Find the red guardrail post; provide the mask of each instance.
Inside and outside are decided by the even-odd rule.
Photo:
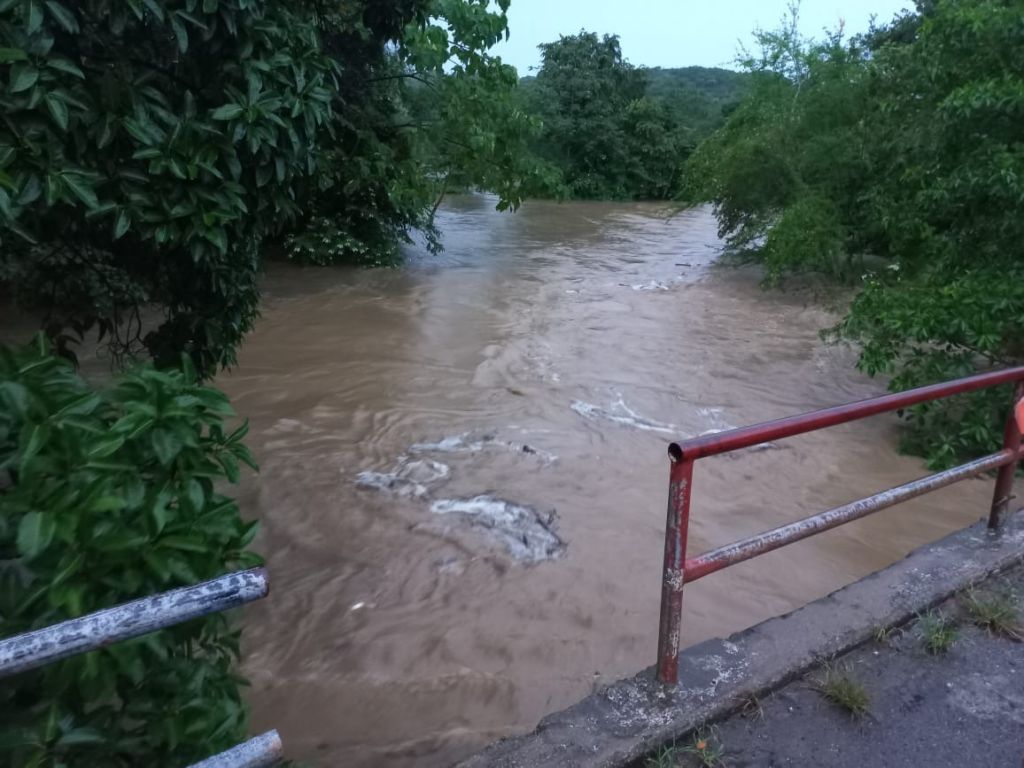
[[[1000,528],[1002,519],[1012,495],[1013,480],[1019,463],[1014,461],[1000,468],[997,476],[988,523],[988,529],[993,530]],[[1024,382],[1018,382],[1016,387],[1004,430],[1003,448],[1010,451],[1015,455],[1019,454],[1021,443],[1021,431],[1015,416],[1015,410],[1018,403],[1024,395]]]
[[[658,678],[662,683],[674,685],[678,682],[678,655],[680,640],[683,590],[685,581],[684,564],[686,554],[692,484],[693,460],[684,457],[681,449],[674,442],[669,448],[671,463],[668,500],[658,654]]]

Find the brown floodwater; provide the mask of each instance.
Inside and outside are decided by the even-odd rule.
[[[353,271],[271,266],[266,277],[262,318],[240,351],[238,367],[217,380],[252,424],[250,441],[262,470],[243,484],[243,510],[263,523],[258,545],[267,558],[273,586],[270,598],[248,609],[245,648],[255,729],[279,728],[290,756],[326,766],[442,766],[496,738],[532,729],[542,715],[655,661],[669,441],[882,393],[885,384],[855,373],[853,350],[822,344],[817,332],[837,319],[807,291],[764,292],[755,270],[712,266],[721,249],[710,212],[698,209],[667,218],[664,209],[647,204],[527,203],[517,214],[497,214],[486,196],[452,199],[439,214],[447,251],[435,258],[413,248],[403,269]],[[895,419],[883,417],[696,464],[690,551],[699,551],[923,475],[921,461],[897,454]],[[991,481],[975,479],[709,577],[687,589],[684,612],[685,643],[741,629],[809,601],[902,557],[909,550],[979,518],[991,494]]]

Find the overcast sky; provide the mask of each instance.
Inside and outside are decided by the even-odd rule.
[[[787,0],[511,0],[509,15],[510,39],[493,50],[507,63],[513,64],[522,76],[541,61],[537,46],[583,29],[593,32],[618,34],[625,57],[635,65],[671,67],[693,65],[731,67],[740,41],[749,43],[751,30],[756,27],[774,28],[786,12]],[[818,35],[823,28],[835,28],[841,18],[845,21],[845,30],[854,33],[866,30],[872,15],[885,22],[900,10],[913,7],[913,0],[803,0],[801,7],[801,31],[806,35]]]

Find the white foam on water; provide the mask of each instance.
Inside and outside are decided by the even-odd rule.
[[[368,471],[363,471],[356,475],[355,484],[360,487],[383,491],[388,491],[399,496],[419,498],[427,495],[427,488],[422,484],[398,477],[395,473],[383,473]]]
[[[495,433],[487,433],[476,435],[470,431],[459,435],[445,437],[435,442],[415,443],[409,447],[410,452],[417,453],[475,453],[488,449],[502,449],[533,456],[548,464],[554,463],[557,459],[557,455],[524,443],[498,440]]]
[[[665,291],[670,290],[669,286],[662,282],[657,280],[651,280],[645,283],[630,284],[629,286],[632,290],[639,291]]]
[[[485,446],[484,441],[494,437],[485,435],[482,439],[471,439],[471,433],[467,432],[459,435],[445,437],[438,441],[412,444],[408,449],[413,452],[470,453],[480,452]]]
[[[711,426],[698,434],[700,436],[713,434],[735,428],[724,418],[724,409],[719,407],[699,407],[697,411]]]
[[[698,436],[704,436],[718,433],[737,428],[724,418],[724,409],[720,407],[700,407],[696,411],[707,420],[713,426],[700,432]],[[780,448],[777,444],[772,442],[768,442],[751,446],[743,450],[753,452]]]
[[[677,434],[678,429],[675,425],[658,422],[640,415],[627,405],[620,393],[617,400],[608,409],[580,400],[573,400],[569,406],[572,410],[585,418],[596,420],[606,420],[620,425],[642,430],[670,434]]]
[[[355,482],[358,487],[390,492],[402,497],[421,498],[428,494],[428,486],[445,480],[450,476],[450,466],[431,460],[410,460],[406,457],[400,457],[394,469],[386,473],[367,471],[360,472],[356,475]]]
[[[480,495],[466,499],[440,499],[433,502],[430,508],[433,513],[441,515],[456,515],[473,526],[483,528],[516,559],[533,562],[555,558],[563,552],[566,545],[553,529],[555,517],[554,511],[544,514],[534,508],[487,495]]]

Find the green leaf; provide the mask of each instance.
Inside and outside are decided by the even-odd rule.
[[[56,419],[68,415],[81,415],[93,412],[102,401],[101,397],[94,392],[87,392],[73,399],[53,414]]]
[[[243,113],[244,109],[241,105],[234,103],[231,103],[220,106],[211,113],[211,119],[224,121],[234,119]]]
[[[151,445],[160,463],[165,466],[170,464],[177,457],[181,450],[182,446],[181,440],[174,432],[161,428],[157,428],[150,435]]]
[[[186,484],[186,496],[190,505],[195,513],[201,512],[205,502],[205,495],[201,484],[196,479],[189,479]]]
[[[47,59],[46,66],[56,70],[70,74],[81,79],[85,79],[84,73],[74,62],[64,57],[52,57]]]
[[[197,27],[207,32],[210,28],[200,19],[184,10],[177,10],[174,15],[187,21]]]
[[[121,448],[124,442],[124,438],[118,435],[108,437],[98,441],[91,446],[86,455],[91,459],[104,458],[111,455]]]
[[[29,89],[37,82],[39,73],[31,64],[18,62],[11,67],[9,79],[9,89],[11,93],[18,93]]]
[[[157,542],[158,546],[174,549],[204,554],[208,552],[208,546],[199,538],[177,535],[161,537]]]
[[[171,19],[171,27],[177,41],[179,52],[183,54],[187,52],[189,44],[189,39],[187,30],[183,23],[176,16]]]
[[[72,730],[62,735],[57,741],[57,746],[73,746],[85,744],[99,744],[104,743],[106,739],[103,734],[94,728],[88,727],[81,727]]]
[[[164,21],[165,16],[163,8],[157,0],[142,0],[150,11],[155,16],[161,21]]]
[[[98,199],[95,192],[92,187],[91,183],[84,177],[75,173],[66,173],[61,175],[62,180],[76,197],[83,203],[91,208],[96,208],[99,204]]]
[[[149,537],[140,533],[134,533],[123,531],[117,531],[113,532],[107,532],[96,538],[94,546],[101,551],[108,552],[122,551],[132,549],[137,549],[149,542]]]
[[[204,230],[203,234],[206,239],[216,246],[221,253],[226,253],[228,244],[226,232],[223,228],[217,227]]]
[[[41,27],[43,20],[43,11],[39,0],[29,0],[28,7],[28,12],[26,18],[26,32],[31,35],[37,31]]]
[[[105,512],[118,511],[126,507],[126,501],[122,498],[115,496],[104,496],[99,498],[90,505],[89,509],[93,512],[101,513]]]
[[[26,412],[31,402],[31,396],[28,389],[22,384],[16,381],[0,381],[0,400],[4,403],[11,413],[20,416]]]
[[[216,458],[224,470],[226,476],[231,483],[237,483],[240,477],[240,472],[237,459],[229,453],[223,453]]]
[[[50,430],[47,424],[37,424],[31,427],[28,440],[22,454],[22,461],[23,463],[38,453],[49,438]]]
[[[17,547],[20,554],[25,557],[30,558],[34,557],[47,548],[52,540],[56,529],[56,525],[51,515],[46,515],[34,511],[26,514],[20,521],[17,536]]]
[[[5,222],[5,223],[6,228],[12,231],[22,239],[27,242],[34,245],[38,244],[38,239],[30,232],[12,221]]]
[[[245,548],[249,546],[257,534],[259,529],[259,521],[253,521],[247,522],[238,544],[239,548]]]
[[[80,569],[85,561],[85,556],[80,553],[68,559],[68,553],[63,556],[62,561],[67,563],[55,574],[50,582],[50,586],[54,586],[64,582]]]
[[[0,63],[6,63],[20,61],[27,59],[27,55],[25,51],[20,49],[0,47]]]
[[[27,205],[35,201],[42,194],[42,187],[37,176],[33,174],[27,178],[21,191],[17,199],[17,203],[22,206]]]
[[[170,500],[170,494],[165,491],[161,491],[154,500],[150,510],[150,514],[153,521],[156,533],[159,534],[165,528],[168,518],[168,513],[167,506]]]
[[[65,31],[72,34],[79,32],[79,27],[77,19],[73,13],[62,5],[54,0],[47,0],[46,5],[51,14]]]
[[[248,418],[246,418],[241,425],[228,436],[227,443],[235,443],[243,439],[248,434],[250,426]]]
[[[119,212],[114,223],[113,232],[113,236],[115,240],[119,239],[127,232],[131,225],[131,217],[127,209],[122,208]]]
[[[67,105],[57,96],[52,92],[43,97],[49,112],[55,123],[59,126],[62,131],[66,131],[68,127],[69,117]]]

